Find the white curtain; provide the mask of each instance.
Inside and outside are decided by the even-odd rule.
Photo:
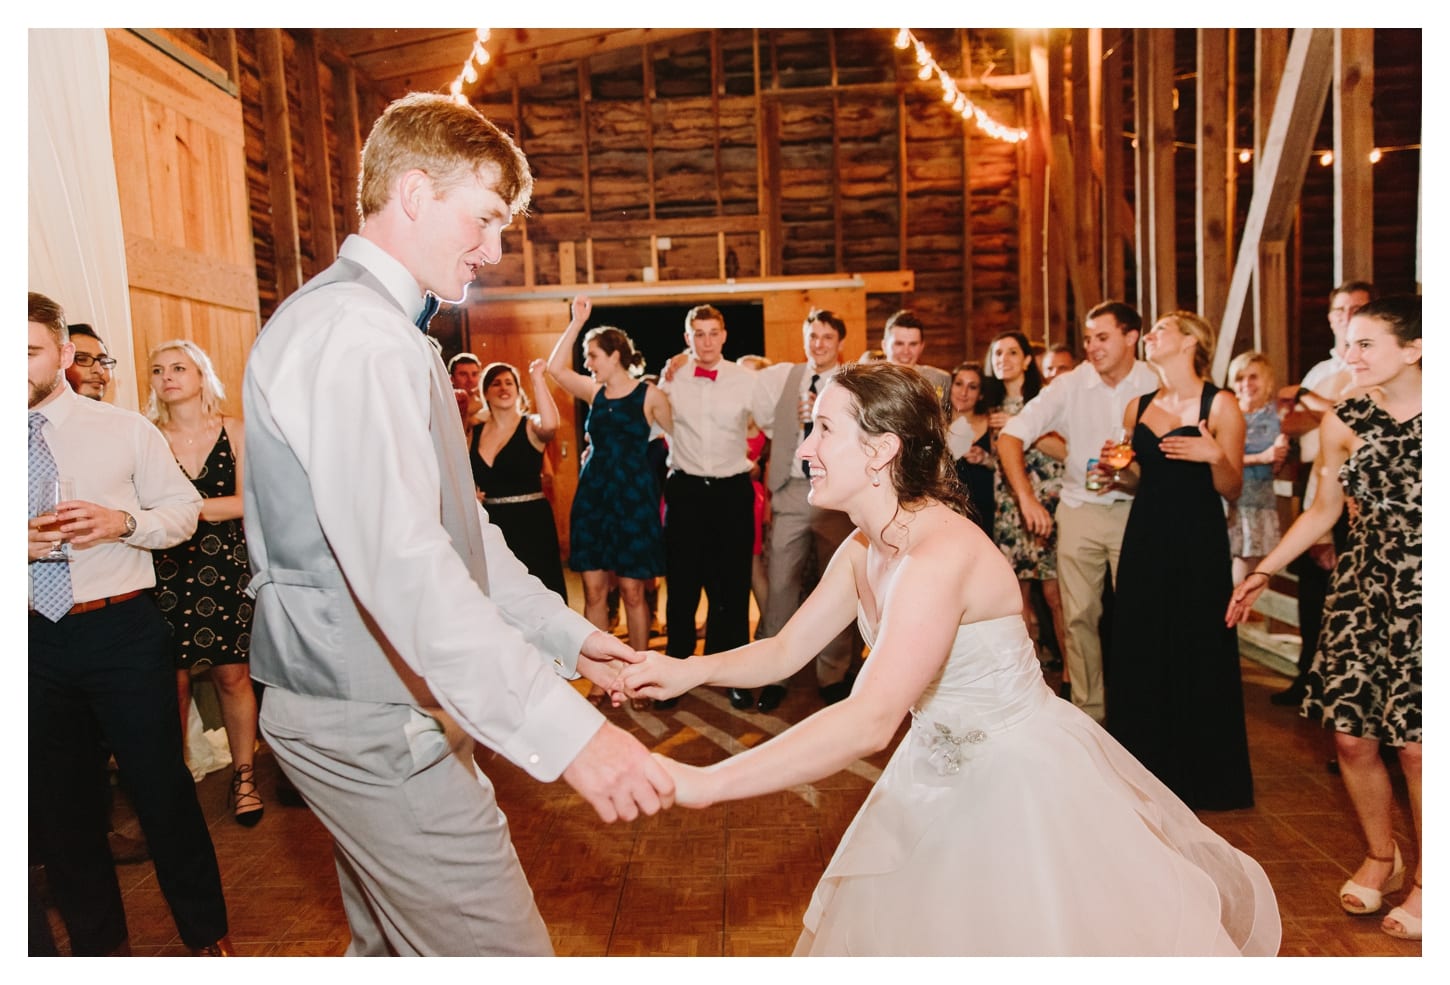
[[[109,62],[105,32],[99,29],[33,29],[29,31],[29,287],[60,303],[69,322],[91,323],[118,362],[113,375],[112,398],[117,405],[137,410],[138,399],[123,235],[110,129]]]

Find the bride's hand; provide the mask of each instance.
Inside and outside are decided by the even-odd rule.
[[[666,771],[674,782],[675,788],[674,805],[701,809],[716,802],[711,790],[710,772],[704,768],[687,765],[657,753],[653,757]]]
[[[626,667],[619,676],[619,683],[628,697],[641,697],[664,699],[675,697],[699,683],[692,659],[677,659],[655,651],[642,651],[642,660]]]

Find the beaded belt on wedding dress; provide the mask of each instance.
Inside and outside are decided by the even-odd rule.
[[[485,497],[483,501],[484,505],[497,505],[521,503],[542,500],[546,497],[541,491],[535,493],[501,497]]]

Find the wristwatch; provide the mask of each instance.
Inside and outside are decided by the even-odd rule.
[[[137,526],[137,522],[134,516],[130,513],[126,511],[122,511],[125,519],[125,529],[124,533],[120,535],[120,539],[125,540],[135,533]]]

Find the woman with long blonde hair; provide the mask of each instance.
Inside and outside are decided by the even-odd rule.
[[[190,340],[176,339],[157,345],[149,355],[151,390],[146,414],[163,433],[179,466],[204,499],[196,533],[184,543],[153,552],[158,606],[172,628],[183,736],[186,732],[193,674],[209,668],[218,694],[233,767],[229,804],[237,822],[250,828],[262,818],[264,806],[253,774],[258,708],[249,673],[248,656],[253,605],[245,593],[250,576],[242,520],[243,421],[223,413],[224,390],[207,353]]]

